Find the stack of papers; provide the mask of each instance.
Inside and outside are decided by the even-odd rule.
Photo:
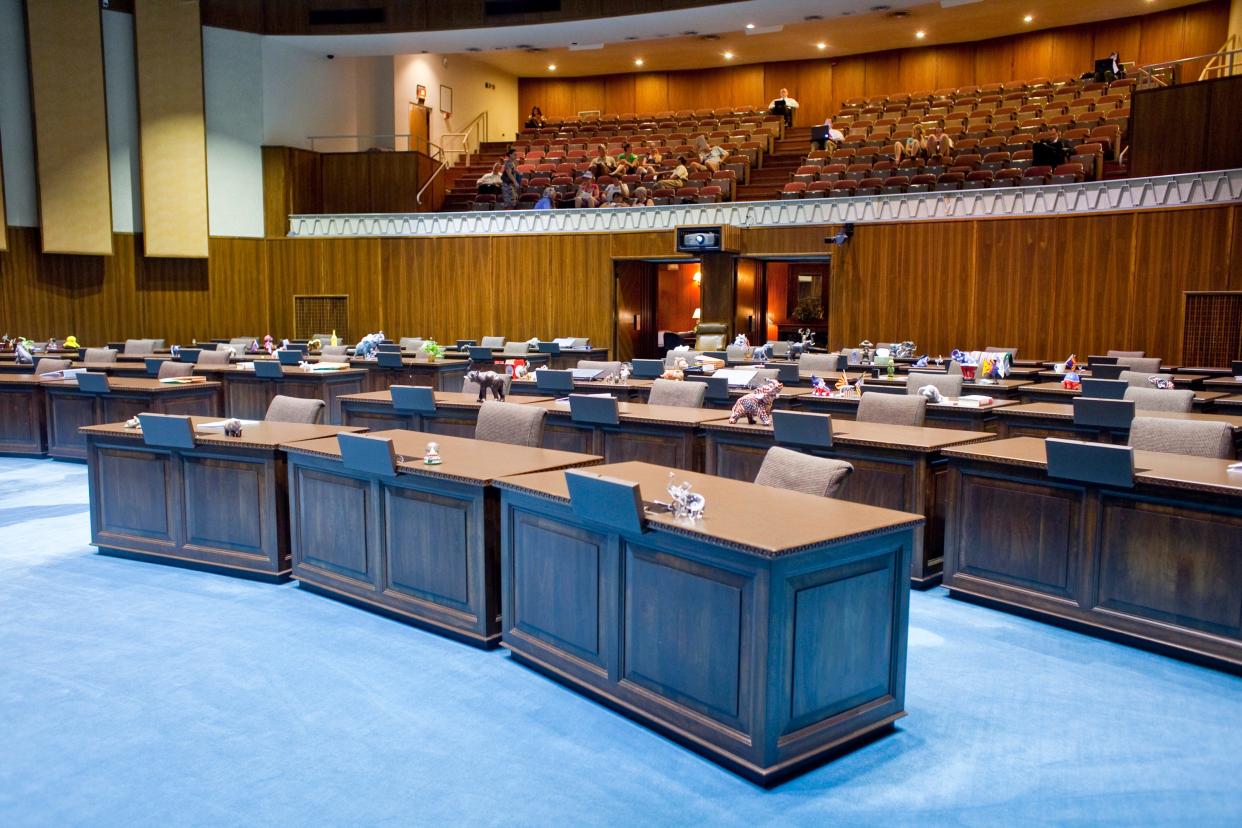
[[[319,362],[307,365],[313,371],[330,371],[345,370],[350,367],[348,363],[330,362]]]
[[[195,384],[208,382],[207,377],[203,376],[182,376],[178,377],[168,377],[158,380],[162,384]]]

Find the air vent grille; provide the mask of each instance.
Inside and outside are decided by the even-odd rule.
[[[295,339],[308,339],[317,334],[334,331],[344,341],[348,341],[348,295],[294,295],[293,300]]]

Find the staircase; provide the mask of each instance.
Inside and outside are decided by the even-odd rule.
[[[451,167],[445,170],[445,198],[441,211],[470,211],[476,189],[476,182],[479,177],[488,172],[496,161],[502,159],[511,142],[486,142],[481,145],[479,152],[472,156],[470,164]]]
[[[772,153],[764,157],[762,169],[752,169],[749,184],[739,186],[735,201],[754,201],[778,199],[780,191],[784,184],[792,181],[792,176],[811,149],[810,138],[810,127],[795,127],[786,130],[784,138],[776,142]]]

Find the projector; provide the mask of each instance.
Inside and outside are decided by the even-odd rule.
[[[740,247],[737,230],[725,225],[710,225],[708,226],[688,226],[676,228],[675,245],[676,252],[695,254],[728,252],[736,252]]]
[[[689,233],[683,236],[683,246],[687,249],[713,249],[719,247],[719,235],[715,233],[707,233],[700,232],[696,233]]]

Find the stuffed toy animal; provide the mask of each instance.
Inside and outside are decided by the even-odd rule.
[[[49,339],[45,346],[45,352],[50,353],[57,351],[60,347],[57,339],[53,337],[54,338]]]
[[[914,364],[914,367],[921,368],[928,367],[929,361],[927,354],[919,357]]]
[[[1061,384],[1063,387],[1069,390],[1081,390],[1081,379],[1079,374],[1074,372],[1069,372],[1065,374]]]
[[[33,364],[33,357],[28,344],[28,340],[22,339],[17,342],[15,347],[16,353],[16,363],[20,365],[29,365]]]
[[[485,399],[487,392],[490,390],[494,399],[501,401],[505,401],[505,387],[506,375],[500,374],[494,371],[487,371],[471,370],[465,376],[465,381],[475,383],[479,386],[478,402],[482,403]]]
[[[679,357],[675,359],[673,367],[667,367],[660,378],[672,380],[684,380],[684,371],[687,369],[688,365],[685,359]]]
[[[827,384],[823,379],[816,375],[812,375],[810,379],[811,391],[811,396],[829,396],[831,392]]]
[[[929,403],[941,403],[945,401],[944,396],[935,385],[929,384],[919,388],[918,393],[928,399]]]
[[[312,339],[308,341],[307,346],[308,350],[315,351],[322,350],[323,345],[321,339]]]
[[[263,347],[269,355],[273,354],[276,349],[274,339],[270,333],[263,337]]]
[[[745,348],[750,347],[749,341],[745,334],[739,333],[735,338],[732,344],[735,347],[740,347]]]
[[[1154,375],[1149,378],[1149,383],[1155,388],[1161,390],[1169,390],[1174,388],[1174,383],[1172,379],[1168,377]]]
[[[745,416],[749,424],[754,424],[757,416],[759,422],[764,425],[771,425],[771,412],[777,397],[783,386],[778,380],[769,380],[762,385],[754,389],[739,399],[732,408],[729,420],[730,424],[737,423],[740,418]]]
[[[67,350],[78,349],[81,347],[74,335],[70,335],[65,341],[62,347]]]
[[[916,350],[916,346],[914,341],[906,340],[896,345],[892,349],[892,356],[899,358],[908,358],[913,357]]]
[[[258,340],[253,340],[248,347],[247,345],[246,351],[247,353],[256,354],[260,351],[260,346]]]
[[[354,357],[361,359],[373,359],[377,358],[378,346],[384,339],[384,334],[381,330],[380,332],[369,334],[363,337],[355,347]]]

